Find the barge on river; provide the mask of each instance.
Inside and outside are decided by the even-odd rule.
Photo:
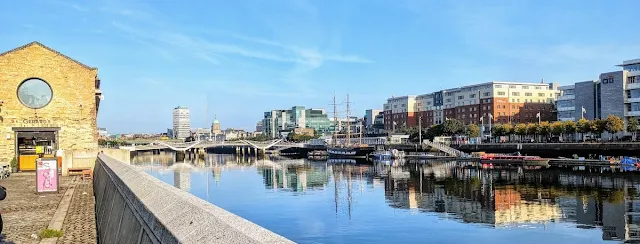
[[[528,166],[549,166],[550,159],[543,158],[538,156],[529,156],[513,155],[491,154],[484,154],[479,157],[482,164],[492,164],[496,165],[501,164],[521,165]]]

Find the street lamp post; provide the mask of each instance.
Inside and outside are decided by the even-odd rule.
[[[422,120],[422,116],[420,116],[419,119],[419,126],[418,131],[419,129],[419,143],[421,146],[422,142],[422,122],[421,124]]]
[[[489,118],[489,137],[492,138],[492,132],[491,125],[493,117],[493,116],[490,112],[488,116]]]
[[[482,115],[479,120],[480,120],[481,124],[481,140],[485,139],[484,138],[484,129],[485,131],[483,117]]]

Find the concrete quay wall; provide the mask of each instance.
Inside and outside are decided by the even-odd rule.
[[[469,144],[465,145],[451,145],[456,149],[467,152],[481,151],[490,152],[512,152],[519,151],[533,155],[553,155],[570,156],[575,153],[580,155],[595,154],[614,156],[637,156],[640,152],[640,143],[485,143],[473,145]]]
[[[94,188],[96,203],[96,221],[99,243],[294,243],[289,240],[253,223],[179,189],[169,185],[147,174],[140,169],[119,161],[104,154],[99,154],[95,165]]]

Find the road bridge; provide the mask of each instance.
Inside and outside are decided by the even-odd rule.
[[[281,139],[277,140],[261,141],[262,142],[246,140],[233,141],[217,142],[200,141],[192,142],[177,142],[155,141],[147,145],[129,147],[130,150],[135,151],[161,150],[165,149],[169,149],[174,151],[183,152],[195,149],[203,149],[219,147],[235,147],[252,148],[258,151],[265,152],[269,150],[278,152],[290,148],[305,148],[305,143],[297,143],[285,142]]]

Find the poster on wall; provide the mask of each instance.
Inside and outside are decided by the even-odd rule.
[[[57,158],[37,158],[36,161],[36,188],[38,193],[54,192],[58,192],[58,179]]]

